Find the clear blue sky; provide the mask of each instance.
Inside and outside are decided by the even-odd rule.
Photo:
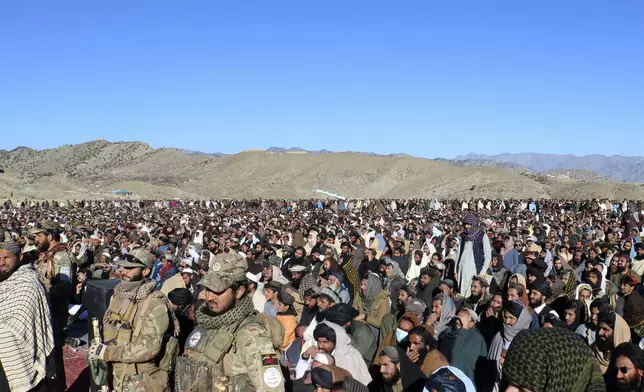
[[[636,0],[386,1],[329,0],[267,1],[218,0],[198,1],[29,1],[0,1],[0,148],[9,149],[22,145],[41,149],[96,139],[146,141],[154,147],[167,146],[211,152],[236,152],[248,148],[300,146],[304,148],[405,153],[427,157],[450,157],[463,153],[540,152],[585,154],[592,153],[642,155],[640,139],[644,131],[644,1]]]

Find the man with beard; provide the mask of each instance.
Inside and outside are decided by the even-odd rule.
[[[611,263],[611,271],[610,280],[615,286],[619,287],[621,283],[621,278],[626,275],[631,275],[635,277],[638,282],[641,282],[641,277],[637,274],[630,270],[630,264],[631,260],[629,255],[625,251],[619,254],[616,264]]]
[[[165,295],[159,291],[155,291],[156,281],[149,279],[153,262],[153,256],[142,248],[134,248],[118,265],[123,268],[120,283],[116,286],[108,308],[103,319],[103,344],[93,343],[88,352],[90,360],[101,360],[111,362],[113,366],[113,389],[117,391],[146,390],[157,392],[168,390],[168,368],[161,369],[159,365],[164,345],[164,335],[170,325]]]
[[[597,338],[592,347],[593,353],[600,366],[602,374],[605,374],[609,368],[610,362],[613,357],[613,352],[616,346],[623,343],[630,342],[631,338],[631,333],[629,328],[623,318],[610,309],[608,311],[599,313],[598,318],[598,325]]]
[[[644,351],[637,345],[630,343],[622,343],[615,348],[614,355],[615,356],[614,369],[615,377],[613,382],[616,384],[615,390],[619,392],[639,392],[644,391]]]
[[[20,245],[15,242],[0,242],[0,391],[48,391],[47,378],[48,370],[48,357],[54,348],[52,324],[46,294],[33,268],[28,265],[20,265]]]
[[[210,273],[203,278],[199,284],[205,287],[204,293],[205,305],[199,309],[196,315],[197,326],[187,339],[184,356],[177,358],[175,369],[175,384],[178,390],[193,390],[204,391],[208,390],[255,391],[284,391],[284,381],[272,340],[269,337],[269,333],[254,311],[252,300],[247,294],[244,284],[248,267],[246,260],[237,254],[229,254],[214,265]]]
[[[387,346],[379,353],[380,373],[383,379],[382,386],[380,390],[384,392],[391,392],[396,391],[405,392],[422,391],[426,377],[419,367],[412,362],[401,348],[393,346]]]
[[[288,280],[291,281],[299,280],[294,277],[292,268],[296,265],[304,266],[305,264],[304,258],[306,250],[302,247],[297,247],[294,251],[292,257],[286,258],[286,256],[280,268],[284,277]]]
[[[590,311],[590,316],[587,322],[578,326],[575,333],[581,336],[586,343],[590,346],[596,341],[596,333],[598,326],[598,315],[603,312],[607,312],[612,309],[606,298],[604,297],[596,299],[591,302],[589,307]]]
[[[376,259],[377,251],[374,249],[367,249],[365,253],[366,253],[366,259],[361,262],[358,269],[359,276],[365,276],[368,272],[372,272],[377,273],[380,265],[379,259]]]
[[[405,276],[409,268],[409,258],[404,256],[404,250],[402,247],[398,247],[394,249],[392,259],[398,263],[401,271],[402,271],[403,275],[404,276]]]
[[[471,290],[471,295],[467,298],[465,302],[465,306],[475,311],[479,315],[485,311],[492,297],[492,295],[487,292],[489,286],[486,280],[477,276],[472,277]]]
[[[433,299],[433,291],[437,288],[440,281],[440,278],[436,270],[428,266],[422,269],[421,268],[419,279],[418,277],[416,293],[415,297],[421,300],[426,303],[431,303]]]
[[[359,351],[368,367],[371,363],[377,350],[377,340],[369,327],[364,323],[353,320],[357,315],[358,311],[347,304],[338,304],[327,311],[324,316],[325,320],[343,327],[351,339],[351,345]]]
[[[548,298],[552,295],[552,291],[545,281],[541,281],[535,286],[533,285],[530,289],[529,303],[530,307],[534,312],[536,314],[539,321],[539,325],[543,327],[543,316],[549,313],[558,318],[559,317],[555,310],[552,309],[547,303]]]
[[[631,268],[633,272],[641,276],[644,272],[644,243],[637,243],[635,246],[636,251],[636,255],[633,259],[631,263]]]
[[[438,342],[433,336],[430,329],[425,323],[412,329],[409,333],[408,339],[409,343],[409,347],[406,354],[412,362],[419,366],[425,375],[429,376],[437,369],[442,366],[448,366],[449,362],[438,348]]]
[[[484,338],[476,327],[478,320],[478,315],[471,309],[467,308],[463,308],[456,314],[455,329],[447,329],[440,338],[439,347],[441,351],[452,365],[460,370],[472,380],[475,381],[475,369],[482,358],[487,358],[487,346]]]
[[[61,227],[54,221],[43,221],[40,228],[31,229],[29,233],[36,236],[35,243],[40,253],[37,270],[40,279],[49,295],[55,343],[54,356],[56,367],[56,377],[60,385],[65,385],[65,376],[63,358],[63,347],[65,343],[64,328],[67,324],[69,303],[73,298],[75,292],[76,258],[68,252],[66,244],[60,243]]]
[[[637,286],[637,282],[632,275],[626,275],[622,277],[621,282],[620,290],[624,299],[623,318],[629,326],[634,334],[634,341],[640,340],[644,331],[644,297],[634,288]]]
[[[488,307],[485,312],[480,315],[480,320],[477,327],[485,339],[487,346],[491,344],[492,340],[496,334],[501,331],[503,323],[501,315],[503,304],[503,293],[497,293],[493,295]]]
[[[318,311],[317,300],[318,296],[313,288],[306,290],[304,295],[305,299],[305,304],[300,320],[300,328],[308,326],[315,317]]]
[[[342,242],[341,244],[339,257],[338,260],[343,263],[347,262],[352,260],[354,255],[354,251],[349,242]]]
[[[344,303],[350,304],[351,301],[351,297],[348,290],[342,286],[345,279],[345,275],[340,271],[335,271],[329,270],[326,274],[327,277],[328,287],[335,292],[340,299]]]
[[[369,385],[372,379],[367,366],[364,361],[359,351],[351,344],[351,340],[344,329],[338,325],[328,321],[324,321],[317,325],[314,331],[314,338],[318,346],[311,347],[307,352],[311,358],[315,358],[318,353],[330,354],[334,357],[337,366],[349,371],[353,377],[364,385]]]

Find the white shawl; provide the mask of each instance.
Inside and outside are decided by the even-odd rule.
[[[16,392],[28,391],[33,388],[46,377],[46,362],[54,347],[52,321],[45,291],[36,274],[34,269],[26,265],[20,267],[7,279],[0,283],[0,357],[11,391]]]

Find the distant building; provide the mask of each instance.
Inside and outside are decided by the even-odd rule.
[[[119,196],[133,196],[135,193],[133,191],[129,191],[124,189],[116,189],[118,190],[113,190],[110,192],[112,195]]]

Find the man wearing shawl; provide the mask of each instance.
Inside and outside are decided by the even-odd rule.
[[[454,316],[456,311],[456,306],[452,298],[444,294],[439,294],[433,299],[432,306],[432,312],[426,322],[433,330],[433,334],[436,339],[439,339],[441,333],[447,328],[448,324]]]
[[[316,326],[314,333],[314,337],[317,343],[317,351],[332,355],[335,359],[337,366],[346,370],[358,381],[364,385],[369,385],[372,379],[367,367],[361,355],[355,347],[351,344],[351,340],[344,329],[336,324],[325,321]]]
[[[631,333],[629,328],[623,318],[611,310],[608,311],[599,313],[598,318],[598,326],[597,339],[591,348],[596,359],[600,366],[602,374],[607,372],[612,357],[612,353],[619,344],[631,341]]]
[[[400,310],[399,307],[398,300],[400,288],[404,286],[406,282],[405,278],[397,262],[393,261],[390,257],[385,257],[384,260],[387,266],[386,269],[386,273],[384,290],[389,292],[389,296],[392,304],[392,310]]]
[[[375,336],[378,336],[381,323],[383,317],[390,312],[389,293],[382,289],[379,276],[370,272],[362,281],[360,295],[354,300],[354,307],[360,312],[355,320],[364,322],[372,328]]]
[[[48,391],[46,378],[48,358],[52,353],[54,347],[52,321],[45,291],[34,269],[28,265],[19,265],[20,245],[14,242],[0,242],[0,390],[23,392],[30,391]]]
[[[364,385],[353,378],[351,374],[346,370],[340,367],[333,365],[320,365],[311,370],[311,378],[312,384],[316,389],[318,391],[331,391],[340,390],[348,392],[368,392],[368,388]]]
[[[367,365],[369,365],[373,359],[377,349],[378,343],[371,330],[365,323],[353,319],[358,315],[358,311],[354,308],[347,304],[341,303],[329,309],[324,316],[325,320],[343,327],[351,339],[352,344],[361,354]]]
[[[489,370],[488,377],[485,381],[485,385],[493,385],[494,392],[499,390],[502,362],[501,362],[503,350],[508,348],[512,342],[516,335],[521,331],[529,328],[532,321],[532,317],[528,309],[520,301],[507,301],[503,306],[503,315],[504,323],[501,331],[493,339],[488,352],[488,360],[487,367]]]
[[[461,246],[460,255],[457,267],[459,284],[458,287],[461,295],[467,297],[471,288],[472,276],[478,275],[485,276],[491,262],[492,250],[489,239],[481,228],[478,220],[473,214],[468,214],[463,218],[463,222],[465,229],[465,233],[461,241]]]
[[[379,353],[380,373],[383,379],[381,391],[386,392],[391,392],[395,391],[404,392],[422,392],[425,381],[425,375],[407,356],[405,352],[401,348],[394,346],[387,346]]]
[[[634,340],[642,338],[644,334],[644,298],[635,288],[637,285],[637,280],[632,276],[626,275],[621,278],[621,287],[620,287],[624,300],[623,318],[632,330],[637,336]]]

